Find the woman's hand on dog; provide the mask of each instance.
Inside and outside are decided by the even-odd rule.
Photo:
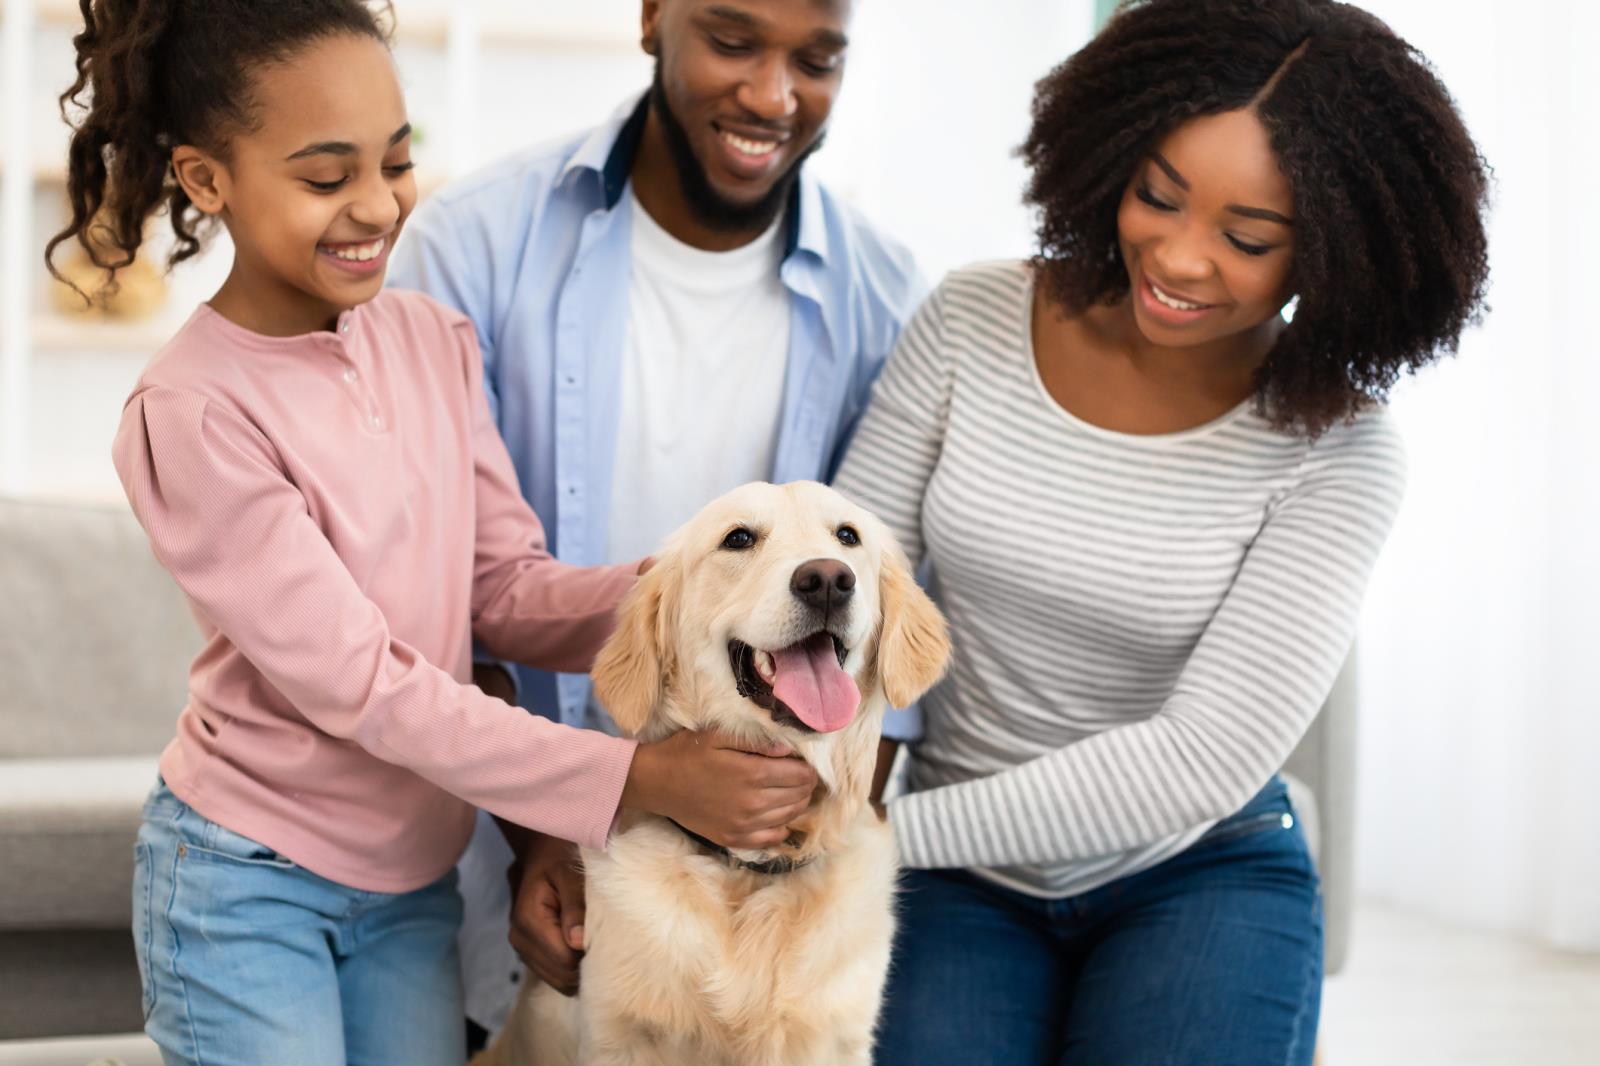
[[[719,733],[684,731],[637,749],[622,795],[621,806],[663,815],[713,841],[731,849],[758,850],[780,845],[789,835],[788,823],[805,813],[818,782],[815,771],[783,745],[752,752],[747,743]]]
[[[584,879],[577,844],[533,832],[512,873],[513,908],[511,913],[510,942],[525,964],[540,979],[564,995],[572,996],[578,991],[580,962],[583,952],[583,925],[585,913]]]

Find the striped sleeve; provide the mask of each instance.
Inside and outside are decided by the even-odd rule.
[[[955,360],[943,333],[943,285],[928,297],[905,328],[872,392],[871,401],[833,485],[885,521],[915,568],[920,564],[924,550],[921,526],[921,505],[929,477],[937,463],[948,421]]]
[[[1378,410],[1328,434],[1309,448],[1293,488],[1271,507],[1233,582],[1183,667],[1173,690],[1154,715],[1100,731],[999,772],[897,798],[889,808],[902,863],[911,867],[1010,866],[1091,860],[1151,844],[1234,812],[1279,768],[1318,711],[1353,640],[1363,590],[1399,507],[1404,481],[1403,451],[1388,419]],[[885,465],[897,473],[891,500],[908,489],[901,472],[913,468],[922,450],[915,442],[905,448],[911,457]]]

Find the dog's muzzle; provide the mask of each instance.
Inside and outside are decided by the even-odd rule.
[[[843,667],[849,651],[839,636],[826,630],[819,630],[789,646],[768,652],[735,639],[728,642],[730,665],[739,694],[767,710],[776,724],[789,726],[804,732],[833,732],[851,723],[859,706],[860,692]]]

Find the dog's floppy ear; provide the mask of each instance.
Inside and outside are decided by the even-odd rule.
[[[618,626],[598,654],[591,673],[596,698],[626,735],[638,735],[646,726],[662,697],[664,681],[670,664],[666,619],[674,607],[679,568],[671,556],[657,561],[621,602],[618,613]]]
[[[887,699],[892,706],[904,707],[918,698],[938,681],[945,671],[951,650],[946,622],[942,614],[914,579],[903,553],[896,547],[884,551],[880,577],[882,620],[878,650],[879,672]]]

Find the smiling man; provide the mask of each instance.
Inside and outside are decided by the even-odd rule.
[[[803,163],[821,144],[844,74],[848,48],[849,0],[645,0],[641,47],[656,59],[652,85],[603,125],[559,143],[528,150],[440,192],[418,210],[389,270],[391,284],[422,289],[471,316],[483,351],[486,388],[526,496],[545,523],[552,552],[579,565],[645,556],[703,504],[746,480],[829,480],[895,337],[926,290],[909,255],[812,179]],[[538,837],[515,840],[521,884],[513,939],[538,976],[569,992],[575,985],[582,884],[570,867],[570,846]],[[515,960],[506,940],[505,846],[483,825],[462,870],[469,920],[463,936],[469,1015],[496,1029],[512,1000]],[[523,706],[572,725],[612,728],[580,676],[556,676],[516,667],[516,694]],[[509,679],[485,666],[479,684],[511,698]],[[906,735],[916,723],[891,716],[889,734]]]

